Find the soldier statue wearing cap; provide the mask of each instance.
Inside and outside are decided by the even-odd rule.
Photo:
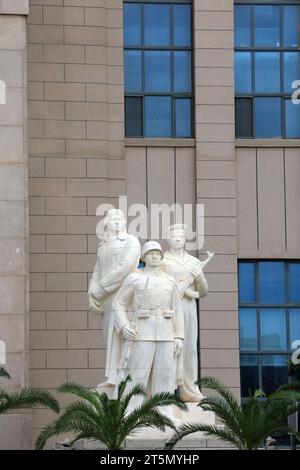
[[[148,390],[150,395],[161,392],[173,392],[176,387],[176,375],[174,367],[174,359],[180,355],[183,349],[184,329],[184,323],[180,300],[174,279],[165,273],[161,271],[161,261],[163,257],[163,251],[158,242],[150,241],[143,245],[141,259],[146,264],[144,268],[128,275],[118,293],[113,304],[113,308],[116,329],[123,342],[123,350],[119,366],[120,378],[130,373],[133,384],[142,383]]]
[[[176,281],[180,296],[184,319],[185,337],[183,355],[179,358],[177,366],[177,381],[181,399],[186,402],[199,402],[203,397],[198,387],[195,383],[198,379],[198,363],[197,340],[198,336],[197,307],[196,300],[207,295],[208,291],[207,283],[202,270],[204,266],[211,258],[214,254],[208,253],[208,258],[202,263],[196,258],[187,253],[184,249],[186,238],[185,234],[186,226],[182,224],[176,224],[168,228],[168,240],[170,244],[170,249],[166,252],[162,262],[165,272],[171,276],[173,276]]]

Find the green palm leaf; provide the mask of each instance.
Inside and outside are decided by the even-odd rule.
[[[11,379],[10,375],[9,374],[5,369],[6,368],[0,367],[0,377],[2,377],[6,378]]]
[[[0,414],[7,411],[14,409],[32,408],[33,406],[40,405],[45,406],[57,413],[61,410],[57,401],[48,391],[41,389],[24,388],[20,392],[11,394],[6,394],[1,396],[0,403]]]

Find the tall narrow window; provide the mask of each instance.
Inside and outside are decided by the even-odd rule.
[[[126,137],[188,138],[193,136],[193,94],[192,71],[192,6],[190,1],[168,1],[156,2],[152,1],[139,3],[128,1],[124,3],[124,51],[125,83],[125,133]]]

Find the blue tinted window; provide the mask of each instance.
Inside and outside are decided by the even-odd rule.
[[[280,385],[288,382],[288,373],[287,360],[286,356],[272,355],[265,355],[261,357],[262,379],[262,388],[265,393],[269,394],[275,391],[278,387]]]
[[[253,394],[255,390],[259,389],[259,375],[258,356],[254,355],[242,355],[240,359],[241,371],[241,393],[243,397],[248,397],[250,393]]]
[[[241,308],[239,313],[240,329],[240,350],[258,350],[257,337],[257,320],[256,309]]]
[[[235,8],[234,22],[235,26],[235,46],[240,47],[251,46],[251,6],[247,6],[237,5]]]
[[[269,46],[276,47],[280,46],[280,31],[279,10],[279,6],[268,6],[254,6],[254,42],[255,46]]]
[[[287,93],[291,93],[295,90],[292,87],[292,83],[296,80],[300,80],[300,52],[284,52],[283,56],[284,58],[284,91]]]
[[[254,269],[254,263],[246,263],[244,262],[239,264],[239,296],[240,302],[255,302],[255,292]]]
[[[288,267],[289,275],[289,302],[296,303],[300,303],[300,263],[289,263]]]
[[[126,136],[131,137],[141,137],[143,133],[143,109],[142,98],[134,97],[125,97],[125,128]]]
[[[236,92],[241,92],[246,93],[252,91],[251,68],[251,52],[235,52],[235,86]]]
[[[261,309],[260,314],[261,340],[261,350],[287,350],[286,333],[286,314],[285,309],[275,309]]]
[[[191,46],[191,9],[190,5],[174,5],[173,10],[174,45],[177,46]]]
[[[171,90],[170,58],[170,51],[145,51],[145,92],[170,92]]]
[[[175,100],[176,127],[175,131],[176,137],[189,137],[192,135],[191,122],[191,99],[185,99],[181,98]]]
[[[259,285],[260,299],[259,299],[261,303],[276,304],[285,304],[285,283],[284,262],[269,262],[259,262]]]
[[[145,97],[145,137],[170,137],[172,133],[171,122],[171,113],[172,115],[171,106],[171,97],[149,97]]]
[[[299,138],[300,136],[300,106],[295,104],[289,99],[290,100],[285,100],[285,111],[286,137],[289,138]]]
[[[191,92],[191,53],[184,51],[174,51],[174,92]]]
[[[271,138],[280,137],[282,133],[281,128],[281,98],[255,98],[254,104],[255,122],[255,138]]]
[[[141,5],[133,4],[124,4],[124,44],[127,46],[137,45],[141,45]]]
[[[290,5],[288,6],[283,6],[284,12],[283,34],[284,38],[284,46],[291,47],[296,47],[300,45],[300,27],[299,29],[300,21],[300,6]]]
[[[150,46],[170,46],[170,5],[151,4],[153,5],[148,5],[144,5],[144,41],[145,45]]]
[[[290,320],[290,348],[292,348],[293,341],[300,340],[300,309],[291,309],[289,310]]]
[[[125,91],[136,91],[134,92],[142,91],[142,55],[141,51],[136,51],[126,50],[124,58],[125,64]]]
[[[280,92],[280,54],[276,52],[256,52],[255,55],[255,91],[261,93],[267,93]]]

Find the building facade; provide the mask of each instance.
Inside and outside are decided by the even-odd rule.
[[[0,338],[6,345],[7,368],[12,375],[11,390],[27,385],[46,388],[53,392],[65,381],[74,381],[91,387],[104,380],[105,355],[101,319],[88,311],[87,289],[97,250],[96,226],[99,220],[96,211],[100,203],[118,204],[118,196],[127,195],[129,204],[205,204],[205,245],[198,255],[203,259],[207,250],[215,251],[215,259],[205,268],[210,292],[200,303],[199,328],[199,353],[202,375],[216,376],[238,395],[247,396],[248,387],[267,387],[286,379],[292,341],[300,338],[300,270],[297,262],[300,258],[300,106],[291,102],[291,81],[300,80],[300,1],[166,0],[157,1],[87,0],[29,0],[1,0],[0,5],[0,79],[5,85],[5,99],[0,102],[0,241],[1,273]],[[29,448],[39,432],[54,416],[50,411],[39,408],[29,413],[7,415],[5,432],[0,428],[0,448]]]

